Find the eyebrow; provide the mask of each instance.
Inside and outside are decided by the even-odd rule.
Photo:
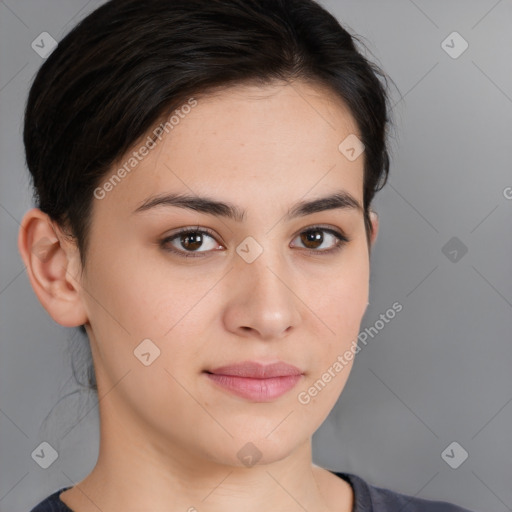
[[[228,218],[240,222],[244,220],[246,211],[231,203],[212,199],[208,197],[194,196],[185,194],[169,193],[150,197],[143,201],[141,205],[135,209],[133,213],[137,213],[147,211],[159,207],[175,207],[187,209],[200,212],[206,214]],[[300,201],[292,206],[285,215],[285,220],[290,220],[294,218],[306,216],[318,212],[336,209],[353,210],[363,212],[363,208],[355,197],[343,189],[331,195],[307,201]]]

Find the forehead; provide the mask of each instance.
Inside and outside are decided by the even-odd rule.
[[[149,137],[144,138],[113,167],[111,173],[122,167],[130,170],[109,191],[99,208],[119,209],[126,213],[131,212],[150,195],[165,192],[179,192],[198,195],[205,194],[246,204],[274,204],[278,201],[296,200],[306,195],[316,196],[342,187],[362,202],[363,156],[351,162],[340,152],[339,145],[347,136],[354,134],[360,138],[359,130],[350,112],[340,98],[324,87],[295,82],[290,84],[277,84],[265,86],[241,85],[200,96],[178,108],[166,119],[171,121],[149,150],[141,151]]]

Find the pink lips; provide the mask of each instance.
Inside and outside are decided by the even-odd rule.
[[[246,361],[238,364],[220,367],[206,372],[206,375],[214,382],[221,387],[240,397],[259,402],[268,402],[277,398],[293,388],[302,377],[303,372],[295,366],[282,362],[266,365],[250,361]]]

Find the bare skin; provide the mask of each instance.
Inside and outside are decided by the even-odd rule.
[[[326,89],[299,82],[261,87],[241,86],[197,99],[197,104],[129,173],[100,199],[94,199],[86,267],[82,269],[76,245],[36,207],[24,215],[18,245],[32,286],[43,307],[57,323],[70,327],[86,324],[99,388],[100,446],[98,461],[89,475],[59,496],[74,512],[157,511],[260,512],[264,510],[295,512],[351,512],[354,494],[348,483],[312,463],[311,437],[326,418],[344,388],[354,360],[337,372],[305,405],[297,395],[311,388],[356,339],[369,298],[369,252],[362,209],[339,207],[288,219],[285,215],[292,205],[345,191],[362,206],[364,153],[352,162],[337,149],[342,140],[359,131],[346,106]],[[280,360],[296,366],[304,373],[296,386],[270,402],[238,397],[213,383],[204,371],[244,360],[272,363]],[[135,213],[148,197],[166,193],[183,193],[231,203],[247,211],[242,221],[173,206],[161,206]],[[207,227],[212,233],[203,235],[198,257],[183,257],[169,251],[170,246],[182,254],[193,252],[177,238],[161,242],[186,226],[192,233]],[[250,264],[235,249],[250,236],[264,251]],[[146,367],[133,353],[145,338],[161,353]],[[262,458],[247,468],[237,454],[248,442],[256,446]],[[319,225],[313,232],[323,235],[322,243],[307,246],[303,231]],[[338,251],[324,252],[336,246],[337,238],[324,229],[343,233],[349,240]],[[379,220],[372,214],[374,244]],[[45,243],[50,247],[42,258],[38,248]],[[126,155],[112,173],[131,156]]]

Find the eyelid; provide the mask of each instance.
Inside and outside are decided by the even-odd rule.
[[[205,233],[215,240],[219,238],[221,239],[222,243],[219,243],[219,245],[225,245],[220,236],[213,230],[209,228],[204,227],[197,225],[187,226],[176,230],[165,236],[162,241],[167,241],[171,239],[175,238],[182,234],[187,233]]]
[[[325,224],[315,224],[310,226],[302,228],[292,236],[294,238],[301,234],[305,232],[319,230],[325,231],[335,236],[339,236],[346,241],[350,241],[348,237],[346,236],[344,231],[337,227],[331,225]],[[321,251],[316,251],[319,252]]]

